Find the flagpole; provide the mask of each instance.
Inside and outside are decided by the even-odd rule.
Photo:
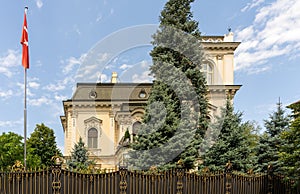
[[[26,170],[27,166],[27,147],[26,143],[27,137],[27,70],[29,67],[29,63],[28,44],[28,38],[27,25],[27,21],[26,17],[28,8],[26,5],[24,12],[24,22],[22,32],[21,42],[22,46],[22,64],[24,68],[24,167]]]
[[[26,147],[27,131],[27,68],[24,68],[24,166],[26,170],[26,161],[27,151]]]

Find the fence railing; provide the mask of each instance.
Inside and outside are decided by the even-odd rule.
[[[63,169],[58,165],[48,169],[31,172],[20,170],[9,172],[0,172],[0,194],[100,194],[190,194],[279,194],[300,194],[300,187],[293,187],[291,181],[283,181],[284,177],[279,176],[271,173],[258,175],[246,175],[236,174],[230,171],[211,174],[202,174],[190,173],[181,168],[159,173],[132,171],[123,168],[118,171],[106,173],[83,173],[73,172]]]

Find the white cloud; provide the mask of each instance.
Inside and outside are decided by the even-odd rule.
[[[64,90],[65,89],[65,85],[61,84],[62,83],[59,83],[55,84],[49,84],[42,88],[44,89],[52,92]]]
[[[52,104],[52,100],[51,99],[44,96],[42,96],[42,97],[34,99],[28,99],[28,104],[32,106],[39,106]]]
[[[60,101],[60,102],[67,99],[69,98],[66,96],[61,95],[57,94],[55,94],[54,98],[56,101]]]
[[[110,55],[109,53],[99,53],[97,56],[98,63],[99,62],[103,62],[109,59]]]
[[[42,0],[36,0],[36,4],[39,9],[42,8],[43,4]]]
[[[132,67],[132,65],[124,64],[119,67],[121,70],[124,70]]]
[[[152,65],[152,61],[148,61],[144,60],[143,61],[142,60],[140,64],[142,68],[148,68]]]
[[[270,66],[267,66],[259,68],[254,68],[250,69],[248,73],[251,74],[257,74],[268,71],[271,69]]]
[[[4,91],[0,90],[0,99],[4,99],[4,100],[8,99],[13,96],[14,92],[11,90]]]
[[[92,78],[90,77],[94,77],[96,73],[94,73],[98,71],[97,70],[98,65],[96,64],[94,65],[90,65],[82,66],[75,77],[76,79],[81,78],[89,80]],[[96,76],[97,78],[97,75]]]
[[[23,123],[23,118],[18,120],[12,121],[0,121],[0,127],[4,128],[9,127],[15,127],[13,126],[19,125]]]
[[[145,71],[140,74],[134,74],[132,77],[132,81],[135,83],[145,83],[152,82],[153,79],[150,75],[149,77],[150,71],[146,70],[148,71]]]
[[[74,77],[76,80],[76,82],[96,82],[99,77],[99,76],[103,70],[109,67],[109,65],[104,63],[107,62],[109,60],[110,54],[108,53],[93,53],[93,51],[91,51],[87,54],[81,55],[84,57],[80,57],[79,61],[81,62],[80,66],[77,71],[75,76]]]
[[[251,37],[251,36],[254,32],[254,27],[252,26],[248,26],[250,27],[247,27],[238,32],[237,36],[236,34],[236,39],[240,40],[244,38]]]
[[[18,87],[19,87],[18,93],[17,91],[15,95],[24,95],[23,91],[24,93],[24,83],[17,82],[16,85]],[[27,87],[27,96],[30,96],[31,97],[35,95],[31,92],[30,87]]]
[[[43,89],[48,91],[53,92],[61,91],[65,89],[66,89],[67,86],[71,86],[70,87],[74,84],[74,78],[72,76],[68,76],[66,77],[62,80],[55,81],[57,82],[55,83],[51,83],[43,87]]]
[[[265,64],[267,63],[272,59],[276,57],[296,55],[300,52],[300,47],[299,43],[300,39],[300,14],[298,10],[300,9],[300,1],[294,0],[277,0],[272,3],[264,6],[258,9],[256,16],[251,25],[239,30],[236,35],[237,40],[242,42],[236,52],[236,56],[235,60],[236,70],[242,70],[251,73],[255,72],[258,73],[271,69],[269,65],[266,69]],[[263,1],[252,1],[253,6],[261,5]]]
[[[21,55],[18,51],[12,50],[9,49],[8,51],[1,56],[0,54],[0,74],[4,74],[5,76],[9,77],[9,78],[13,76],[13,75],[16,71],[16,66],[20,66],[21,68]]]
[[[40,85],[39,83],[32,81],[33,82],[28,82],[28,84],[29,88],[38,89],[39,89]]]
[[[66,74],[70,73],[77,65],[77,68],[80,64],[81,65],[84,60],[86,56],[86,54],[82,54],[78,59],[74,57],[71,57],[65,61],[60,62],[64,64],[67,63],[67,64],[63,69],[63,73]]]
[[[247,4],[244,8],[243,7],[241,11],[244,12],[256,7],[262,4],[262,2],[263,4],[265,0],[252,0],[252,2]]]

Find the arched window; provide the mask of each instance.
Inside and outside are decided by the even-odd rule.
[[[88,130],[88,148],[97,148],[98,140],[98,133],[97,129],[93,128],[92,128]]]
[[[133,136],[136,136],[138,133],[141,127],[141,123],[138,121],[134,123],[132,128],[132,132]]]
[[[204,62],[202,65],[201,71],[203,72],[206,79],[207,85],[211,85],[213,82],[213,66],[208,62]]]

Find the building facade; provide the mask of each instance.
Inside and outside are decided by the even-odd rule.
[[[115,168],[122,163],[126,157],[126,145],[128,140],[124,139],[124,135],[127,129],[131,136],[135,136],[140,125],[145,112],[144,109],[152,87],[152,83],[117,83],[117,74],[113,72],[111,83],[78,83],[76,90],[70,100],[63,101],[64,110],[64,114],[61,118],[61,122],[64,130],[64,144],[65,156],[70,157],[73,146],[81,137],[87,146],[91,159],[95,160],[99,168]],[[233,32],[223,36],[202,36],[201,39],[206,55],[202,67],[202,71],[207,78],[209,107],[209,119],[213,122],[220,113],[221,109],[224,105],[229,95],[232,99],[241,86],[239,85],[234,85],[234,52],[240,43],[233,41]]]

